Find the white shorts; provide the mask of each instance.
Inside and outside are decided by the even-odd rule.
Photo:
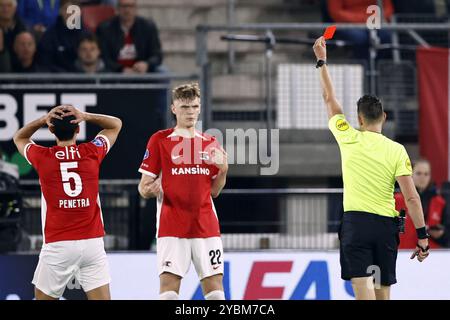
[[[192,261],[200,280],[218,274],[223,274],[224,270],[223,249],[221,237],[199,238],[190,239],[171,237],[162,237],[157,239],[157,258],[159,275],[165,272],[168,272],[183,277],[186,275],[189,270],[191,262]]]
[[[103,238],[92,238],[94,239],[64,241],[56,242],[43,245],[39,258],[39,262],[34,274],[32,282],[35,287],[47,295],[56,298],[60,298],[69,282],[75,278],[74,289],[79,284],[85,292],[87,292],[110,283],[109,267],[104,246]]]

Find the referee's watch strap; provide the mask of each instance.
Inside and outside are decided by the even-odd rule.
[[[321,60],[321,59],[317,61],[316,68],[319,68],[328,63],[324,60]]]
[[[429,236],[426,230],[426,227],[421,227],[423,228],[417,228],[416,231],[418,239],[428,239],[429,237]]]

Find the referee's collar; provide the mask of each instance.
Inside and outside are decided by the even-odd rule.
[[[374,133],[378,134],[383,135],[382,132],[380,132],[369,130],[359,130],[362,132],[367,132]]]

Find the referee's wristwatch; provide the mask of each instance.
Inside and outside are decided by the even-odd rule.
[[[417,238],[420,239],[426,239],[430,238],[430,236],[427,232],[426,227],[421,227],[423,228],[417,228],[416,230]]]
[[[317,61],[316,68],[318,68],[322,67],[322,66],[327,64],[328,63],[324,60],[320,59]]]

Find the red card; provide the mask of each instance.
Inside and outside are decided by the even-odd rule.
[[[327,27],[325,31],[323,37],[324,35],[325,40],[327,40],[332,39],[336,30],[336,25],[332,25],[332,26]]]

